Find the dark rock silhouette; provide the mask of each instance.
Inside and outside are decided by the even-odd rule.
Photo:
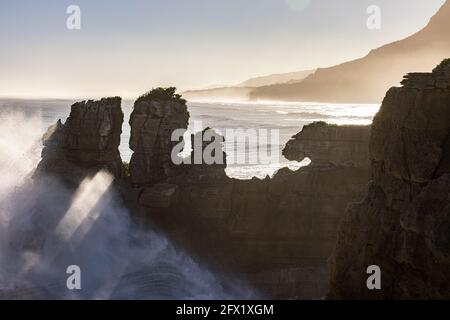
[[[137,216],[162,229],[179,245],[189,249],[199,258],[219,270],[242,276],[269,298],[321,298],[329,291],[330,299],[450,299],[450,117],[450,60],[445,60],[430,73],[412,73],[405,76],[402,87],[389,89],[372,126],[336,126],[318,122],[307,126],[287,144],[284,153],[289,159],[301,160],[305,157],[312,159],[312,164],[295,172],[283,168],[272,178],[244,181],[227,178],[224,164],[176,165],[171,160],[173,130],[186,128],[189,116],[185,102],[172,88],[152,91],[137,100],[130,122],[132,131],[130,145],[135,152],[129,167],[131,174],[129,181],[123,176],[124,169],[118,149],[123,118],[119,97],[73,104],[67,123],[59,121],[45,135],[41,162],[34,175],[55,175],[73,186],[85,177],[105,168],[120,181],[125,202]],[[366,285],[367,266],[378,265],[382,271],[382,290],[369,291]],[[330,264],[331,281],[329,289],[327,261],[331,253]],[[371,179],[365,199],[358,203],[363,197],[371,174]],[[369,142],[369,166],[367,151]]]
[[[179,246],[190,250],[194,255],[214,269],[241,277],[260,290],[263,296],[275,298],[322,298],[328,291],[328,275],[327,262],[336,241],[337,227],[348,203],[361,200],[369,177],[369,168],[366,162],[370,127],[341,127],[319,123],[308,126],[288,143],[285,153],[291,159],[301,160],[305,157],[312,158],[314,164],[294,172],[283,168],[272,178],[243,181],[229,178],[225,175],[226,157],[221,147],[216,152],[222,152],[224,162],[215,164],[173,164],[171,154],[175,142],[170,138],[175,129],[186,129],[189,118],[185,102],[171,88],[153,90],[137,100],[130,121],[132,131],[130,145],[134,152],[129,168],[130,176],[124,177],[124,168],[118,154],[119,139],[123,117],[120,107],[120,97],[75,104],[65,125],[59,122],[49,130],[44,139],[45,148],[37,173],[55,175],[74,185],[83,177],[105,168],[116,176],[120,193],[136,218],[162,230]],[[201,139],[201,151],[215,143],[222,143],[224,138],[214,132],[205,130],[192,137],[192,142],[210,132],[212,140]]]
[[[393,88],[388,91],[382,106],[373,123],[370,150],[372,180],[365,200],[349,207],[340,229],[337,244],[331,260],[331,287],[330,298],[337,299],[450,299],[450,210],[450,91],[448,85],[450,78],[450,60],[446,60],[429,74],[411,74],[406,77],[401,88]],[[371,265],[378,265],[382,271],[382,290],[369,291],[366,286],[366,268]]]
[[[58,176],[68,181],[78,182],[85,176],[105,169],[115,176],[120,178],[123,173],[123,166],[119,151],[120,137],[122,132],[123,114],[121,107],[121,98],[115,97],[113,98],[105,98],[98,101],[83,101],[72,105],[70,115],[65,124],[59,121],[47,131],[43,138],[44,148],[42,154],[42,159],[36,171],[36,175],[43,174]]]
[[[285,169],[280,170],[272,179],[243,181],[229,178],[225,175],[226,159],[223,164],[184,164],[174,168],[166,162],[170,159],[170,132],[185,127],[185,108],[174,102],[166,102],[162,105],[157,103],[154,111],[161,105],[161,117],[148,122],[147,130],[139,130],[150,112],[140,112],[142,108],[138,102],[131,121],[132,132],[140,131],[139,140],[133,135],[131,144],[140,160],[130,162],[131,179],[135,188],[132,193],[142,215],[162,229],[177,243],[192,250],[195,254],[217,268],[242,275],[269,297],[288,298],[319,298],[325,296],[328,290],[327,261],[335,242],[337,226],[348,203],[362,199],[362,193],[369,179],[367,156],[370,127],[340,127],[323,124],[306,127],[303,134],[297,135],[288,145],[296,145],[288,150],[289,155],[297,160],[310,156],[321,165],[308,167],[295,172]],[[304,143],[303,136],[316,136],[317,142],[301,148],[298,143]],[[139,180],[155,172],[161,172],[157,179]],[[147,148],[147,141],[158,141],[157,148]],[[323,152],[329,143],[336,148],[336,152]],[[160,161],[155,159],[165,159],[166,167],[171,168],[169,175]],[[146,104],[147,111],[156,102],[149,100]],[[340,146],[346,146],[340,154],[337,150]],[[210,144],[202,142],[202,150]],[[146,114],[138,121],[136,115]],[[222,137],[216,134],[215,139],[222,141]],[[141,163],[151,164],[143,169]],[[157,129],[164,123],[164,131]],[[353,155],[356,161],[349,161]],[[335,155],[342,158],[334,160]],[[204,135],[205,131],[196,134]]]
[[[344,166],[369,167],[369,152],[370,126],[342,126],[332,125],[322,122],[318,122],[305,126],[301,132],[294,136],[292,140],[288,142],[282,154],[289,160],[295,161],[301,161],[308,156],[312,161],[312,165],[340,165]]]
[[[189,115],[187,111],[186,101],[179,96],[175,94],[175,88],[169,88],[167,89],[157,89],[153,90],[139,98],[135,103],[130,119],[131,132],[130,147],[134,152],[130,162],[130,171],[132,184],[137,186],[150,185],[164,180],[176,174],[177,169],[171,159],[171,154],[173,147],[178,143],[171,140],[173,130],[178,129],[187,129]]]

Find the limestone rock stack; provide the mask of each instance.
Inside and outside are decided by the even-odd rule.
[[[180,142],[178,141],[172,141],[172,133],[178,129],[187,129],[189,115],[187,108],[186,101],[175,95],[175,88],[154,90],[141,97],[135,102],[133,111],[130,120],[131,132],[130,147],[134,152],[131,159],[130,165],[131,181],[134,186],[150,186],[177,175],[178,171],[171,158],[172,148]]]
[[[186,129],[189,119],[186,103],[172,88],[153,90],[136,100],[130,120],[131,130],[130,146],[134,152],[129,166],[130,178],[125,179],[118,149],[123,119],[119,98],[110,98],[73,104],[70,116],[64,125],[60,121],[49,129],[44,138],[43,158],[36,173],[55,175],[77,186],[82,178],[105,168],[117,177],[123,177],[120,189],[124,202],[133,211],[163,230],[174,241],[211,265],[243,276],[269,297],[284,298],[321,298],[328,292],[327,260],[334,246],[338,225],[348,203],[361,200],[369,178],[368,147],[369,127],[341,127],[320,123],[307,126],[289,142],[284,152],[289,159],[298,160],[308,157],[312,159],[312,165],[294,172],[283,168],[272,178],[243,181],[229,178],[226,174],[226,155],[222,150],[224,138],[212,130],[205,130],[192,136],[194,153],[179,165],[172,158],[173,147],[183,142],[181,135],[172,140],[173,131]],[[223,162],[208,164],[202,154],[208,150],[214,150],[213,154],[221,153]]]
[[[47,174],[59,176],[67,180],[75,181],[84,176],[105,169],[117,177],[121,177],[123,170],[122,162],[119,151],[120,137],[122,132],[123,114],[121,107],[121,98],[116,97],[112,98],[105,98],[98,101],[83,101],[72,105],[70,115],[65,124],[59,121],[47,131],[43,138],[44,148],[42,154],[42,160],[35,174]]]
[[[313,165],[295,172],[283,168],[272,178],[243,181],[229,178],[225,173],[226,162],[217,164],[195,163],[195,155],[190,155],[191,164],[173,165],[170,158],[173,145],[170,138],[173,130],[186,127],[188,116],[184,105],[177,103],[172,94],[168,101],[137,101],[130,122],[132,128],[131,147],[135,152],[130,164],[131,178],[139,204],[144,215],[168,234],[172,240],[189,249],[212,264],[242,273],[257,287],[270,297],[286,298],[290,297],[317,298],[325,296],[328,290],[327,262],[335,243],[338,224],[348,203],[361,200],[369,178],[368,147],[370,127],[340,127],[324,124],[317,124],[307,127],[289,143],[285,153],[297,161],[309,157],[321,165]],[[201,139],[201,148],[193,152],[203,151],[213,143],[224,141],[222,137],[212,131],[213,140]],[[210,132],[206,130],[191,137],[193,141]]]
[[[380,111],[374,120],[370,145],[370,155],[372,171],[372,181],[364,201],[353,205],[349,208],[340,229],[338,240],[331,262],[331,287],[330,298],[341,299],[450,299],[450,86],[450,60],[446,60],[430,74],[414,74],[407,76],[401,88],[393,88],[388,91]],[[367,279],[366,268],[371,265],[380,266],[382,273],[382,289],[370,291],[365,284]]]

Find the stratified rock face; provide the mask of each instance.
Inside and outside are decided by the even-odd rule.
[[[187,109],[186,102],[182,100],[169,99],[165,100],[161,99],[155,99],[150,96],[143,96],[136,101],[134,107],[130,120],[131,132],[130,147],[134,152],[131,159],[130,166],[131,180],[134,186],[149,186],[177,175],[177,169],[170,157],[173,147],[179,143],[178,141],[172,141],[172,133],[178,129],[187,129],[189,116]]]
[[[341,299],[358,299],[362,298],[377,299],[446,299],[450,298],[450,108],[450,89],[441,83],[450,81],[450,65],[447,60],[430,74],[409,76],[401,88],[392,88],[387,94],[380,111],[374,120],[370,148],[370,156],[372,163],[373,179],[365,200],[350,207],[340,229],[337,245],[331,260],[331,289],[330,298]],[[368,291],[366,284],[367,277],[366,270],[369,265],[378,265],[382,272],[382,290]]]
[[[122,163],[119,151],[120,137],[122,132],[123,116],[120,97],[102,99],[98,101],[87,101],[76,103],[71,107],[71,114],[64,125],[59,121],[47,131],[43,138],[44,149],[42,155],[42,160],[38,167],[36,174],[48,174],[60,176],[66,179],[75,181],[86,174],[105,169],[117,177],[122,176]]]
[[[337,165],[361,167],[369,167],[369,160],[368,156],[369,152],[370,126],[342,126],[332,125],[322,122],[317,122],[304,127],[302,131],[295,136],[287,143],[286,147],[283,151],[283,155],[289,160],[293,160],[302,161],[305,157],[309,157],[314,165],[318,166],[323,165]]]
[[[369,127],[345,127],[340,130],[337,126],[320,125],[305,128],[305,135],[311,139],[317,134],[316,144],[304,144],[305,151],[298,145],[288,153],[300,161],[307,157],[326,165],[312,166],[293,172],[288,169],[283,169],[271,179],[242,181],[228,178],[225,173],[226,165],[226,155],[222,156],[225,162],[217,164],[194,164],[196,155],[190,156],[191,164],[173,166],[170,156],[173,145],[170,138],[173,130],[186,127],[187,119],[185,106],[172,102],[137,102],[130,123],[132,127],[131,147],[135,151],[130,166],[136,199],[141,211],[178,243],[189,248],[215,266],[242,274],[269,297],[286,298],[320,298],[325,296],[328,290],[327,260],[335,243],[338,224],[348,203],[361,200],[369,178],[369,168],[367,160]],[[206,150],[214,142],[220,142],[224,139],[212,131],[212,143],[200,138],[200,151]],[[326,151],[326,147],[337,149],[344,144],[346,152]],[[191,137],[194,142],[209,131],[205,130]],[[352,155],[358,160],[352,162]],[[223,152],[222,147],[216,152]]]
[[[434,69],[432,73],[410,73],[406,75],[401,83],[405,86],[410,88],[423,89],[435,89],[433,88],[445,89],[450,88],[450,65],[448,61],[444,61]]]
[[[328,291],[328,280],[327,260],[331,253],[336,240],[337,228],[348,203],[362,199],[364,190],[369,179],[369,168],[339,167],[309,167],[293,172],[288,169],[283,169],[271,179],[235,180],[226,177],[219,179],[204,172],[201,176],[189,174],[178,182],[179,191],[177,200],[164,210],[151,209],[146,212],[181,244],[196,248],[197,254],[221,266],[244,273],[246,278],[269,297],[282,298],[320,298],[325,296]]]

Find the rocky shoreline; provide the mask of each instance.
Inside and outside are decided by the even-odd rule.
[[[272,178],[245,181],[228,178],[225,173],[226,164],[208,165],[175,165],[170,156],[175,143],[171,138],[173,130],[186,128],[190,118],[185,101],[173,91],[159,89],[143,96],[136,101],[130,120],[131,131],[130,147],[134,152],[128,168],[123,165],[118,151],[123,115],[120,109],[120,98],[111,98],[74,104],[66,124],[59,122],[45,135],[42,159],[35,174],[37,179],[48,174],[60,177],[67,183],[73,183],[103,168],[114,174],[124,202],[137,219],[161,230],[174,242],[214,269],[245,279],[266,298],[319,299],[329,294],[332,299],[365,298],[448,298],[450,282],[447,270],[450,263],[448,222],[449,216],[450,147],[449,143],[450,117],[449,62],[445,61],[430,74],[411,74],[406,77],[402,88],[394,88],[389,91],[372,126],[339,126],[318,122],[307,126],[287,143],[283,153],[289,160],[311,159],[312,164],[297,171],[282,169]],[[383,270],[383,290],[372,292],[366,288],[366,267],[376,264]],[[331,254],[330,269],[327,262]]]
[[[287,144],[285,155],[292,160],[302,160],[309,155],[313,160],[311,165],[296,172],[286,169],[280,170],[272,179],[244,181],[228,178],[225,173],[226,165],[173,165],[170,152],[176,142],[170,141],[173,130],[187,127],[189,116],[185,102],[168,97],[147,96],[137,101],[130,119],[131,133],[130,146],[134,152],[126,175],[118,153],[119,139],[123,120],[119,98],[111,98],[75,104],[65,125],[59,122],[48,130],[44,140],[45,147],[36,174],[58,176],[68,183],[76,184],[81,178],[105,168],[115,176],[127,205],[138,218],[159,228],[181,247],[186,248],[212,268],[246,279],[264,296],[274,298],[320,298],[325,296],[328,290],[327,260],[334,246],[338,222],[348,203],[362,199],[362,192],[369,179],[367,146],[371,127],[339,127],[322,123],[315,123],[307,127]],[[310,140],[311,135],[319,137],[317,141]],[[354,164],[350,159],[358,159]],[[331,149],[338,152],[326,152]]]

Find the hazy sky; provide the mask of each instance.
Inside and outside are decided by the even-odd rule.
[[[407,36],[422,28],[445,1],[440,0],[72,0],[0,0],[0,96],[19,97],[94,97],[110,95],[133,97],[153,87],[174,85],[182,89],[208,87],[212,85],[237,83],[254,76],[328,66],[365,55],[370,49]],[[374,4],[382,9],[382,30],[370,30],[366,27],[367,7]],[[71,3],[81,7],[81,30],[68,30],[66,9]]]

